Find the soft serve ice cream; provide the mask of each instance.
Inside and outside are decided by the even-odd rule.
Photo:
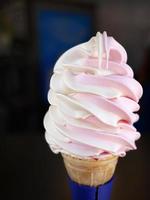
[[[140,138],[140,133],[134,128],[133,124],[138,120],[139,116],[135,112],[139,110],[138,102],[142,95],[142,87],[133,77],[133,70],[126,64],[127,60],[127,55],[125,49],[112,37],[107,36],[106,31],[102,34],[98,32],[96,36],[91,38],[88,42],[78,45],[68,50],[59,58],[54,67],[54,73],[52,76],[50,83],[50,89],[48,93],[48,100],[51,105],[44,119],[44,125],[46,130],[45,137],[53,152],[58,153],[64,153],[74,155],[78,157],[92,157],[97,158],[104,155],[111,154],[119,156],[125,156],[126,152],[130,150],[136,149],[135,141]]]

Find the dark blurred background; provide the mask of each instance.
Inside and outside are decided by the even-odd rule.
[[[150,7],[150,1],[135,1],[75,0],[36,0],[0,0],[0,193],[3,199],[20,199],[24,200],[29,199],[46,200],[50,199],[57,200],[63,200],[70,199],[70,194],[67,183],[66,174],[61,158],[52,154],[44,138],[43,117],[48,107],[47,96],[47,92],[49,85],[49,80],[55,63],[59,56],[69,48],[75,45],[86,41],[98,31],[102,32],[105,30],[122,44],[128,52],[128,63],[133,69],[135,73],[135,77],[142,85],[144,89],[144,94],[140,102],[141,107],[140,114],[141,117],[136,126],[143,136],[137,144],[139,150],[128,153],[127,157],[120,160],[116,173],[116,178],[113,191],[112,200],[123,200],[127,199],[146,200],[150,199],[148,184],[150,164],[149,160],[149,148],[150,142],[149,135],[150,129],[149,114],[150,108],[149,104],[150,98]]]

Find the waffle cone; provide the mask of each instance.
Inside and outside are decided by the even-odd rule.
[[[92,186],[96,186],[95,187],[103,184],[109,181],[112,177],[114,173],[118,159],[118,157],[113,155],[106,156],[100,159],[83,159],[76,157],[70,155],[62,154],[65,166],[68,174],[71,179],[77,183],[84,185]]]

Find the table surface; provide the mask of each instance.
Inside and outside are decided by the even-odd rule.
[[[21,135],[2,135],[0,138],[0,156],[1,160],[0,165],[0,191],[1,196],[6,197],[3,199],[28,200],[70,200],[70,192],[67,183],[66,172],[64,168],[61,156],[57,156],[52,153],[49,148],[45,141],[43,134],[39,135],[28,134]],[[150,198],[148,179],[150,179],[150,160],[149,153],[150,137],[144,135],[137,144],[139,150],[129,152],[125,158],[120,158],[116,171],[115,176],[115,182],[112,196],[112,200],[134,200],[132,199],[141,200],[149,200]]]

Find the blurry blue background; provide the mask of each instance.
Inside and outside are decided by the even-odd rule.
[[[53,69],[55,63],[59,56],[67,50],[73,46],[88,40],[91,37],[92,33],[92,14],[85,11],[77,11],[79,12],[62,10],[58,11],[56,8],[55,10],[44,8],[43,9],[39,8],[38,10],[37,8],[36,18],[38,49],[38,56],[40,68],[41,79],[41,83],[43,83],[43,87],[41,87],[42,92],[43,91],[42,97],[47,103],[47,94],[49,85],[50,75]]]
[[[79,0],[9,0],[1,0],[0,3],[0,156],[1,160],[0,169],[0,187],[1,195],[6,199],[27,199],[46,200],[50,199],[57,200],[63,200],[70,199],[70,195],[62,162],[58,156],[52,154],[44,138],[43,117],[48,108],[47,95],[48,88],[54,65],[59,56],[69,48],[75,45],[86,41],[98,31],[102,32],[106,31],[124,46],[128,54],[128,63],[133,69],[135,74],[135,78],[141,83],[144,89],[144,94],[140,102],[141,107],[140,112],[140,120],[135,124],[142,135],[141,139],[137,143],[138,150],[128,153],[126,157],[120,160],[117,170],[116,177],[116,181],[113,192],[112,200],[128,200],[126,199],[146,200],[150,200],[149,185],[149,176],[148,172],[150,167],[149,153],[150,139],[149,135],[150,131],[149,113],[150,109],[149,103],[150,99],[150,5],[150,1],[142,0],[131,1]]]

